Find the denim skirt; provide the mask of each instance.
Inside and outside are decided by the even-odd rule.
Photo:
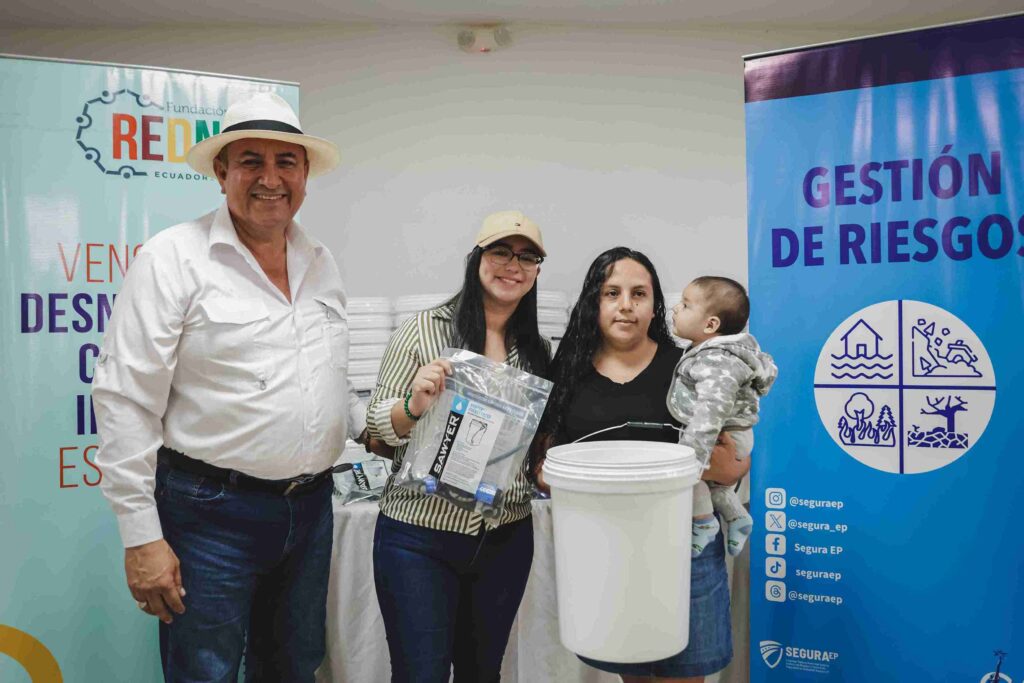
[[[679,653],[659,661],[636,663],[617,663],[600,661],[578,656],[584,663],[601,670],[622,675],[668,677],[689,677],[704,676],[721,671],[732,659],[732,643],[729,589],[722,532],[691,564],[690,624],[688,646]]]

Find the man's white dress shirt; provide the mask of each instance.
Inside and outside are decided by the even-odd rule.
[[[115,304],[96,367],[93,394],[101,443],[96,461],[103,473],[101,487],[117,515],[123,543],[127,548],[162,538],[154,496],[157,451],[161,444],[211,464],[271,481],[320,472],[335,464],[344,447],[346,433],[354,438],[365,428],[365,412],[347,379],[348,331],[343,284],[331,253],[293,221],[287,231],[287,266],[292,302],[270,281],[250,251],[239,240],[226,205],[202,218],[166,229],[149,240],[132,263]]]

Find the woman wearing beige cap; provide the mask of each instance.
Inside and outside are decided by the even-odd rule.
[[[508,491],[504,511],[497,520],[488,520],[437,497],[395,485],[392,474],[382,497],[373,550],[376,589],[388,639],[393,682],[448,683],[453,667],[455,683],[498,681],[502,657],[528,577],[533,553],[533,532],[530,518],[532,486],[523,470]],[[443,348],[454,345],[541,376],[548,376],[550,345],[538,332],[536,282],[545,253],[540,230],[534,222],[518,211],[504,211],[487,216],[467,257],[463,288],[445,304],[420,313],[403,323],[390,340],[367,412],[369,435],[395,447],[393,472],[400,470],[409,436],[419,419],[436,401],[452,368],[439,357]]]

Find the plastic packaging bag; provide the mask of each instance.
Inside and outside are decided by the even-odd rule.
[[[498,519],[504,510],[505,494],[521,469],[553,385],[549,381],[469,351],[447,348],[440,356],[451,361],[453,372],[445,381],[445,388],[435,404],[423,415],[413,431],[401,470],[396,477],[396,483],[427,494],[437,495],[464,509],[477,512],[487,520]]]
[[[375,500],[380,498],[391,470],[391,461],[383,458],[373,458],[361,462],[351,463],[350,468],[334,474],[334,495],[340,498],[343,505],[362,500]]]

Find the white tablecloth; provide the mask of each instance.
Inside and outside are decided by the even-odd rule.
[[[334,550],[328,597],[327,630],[327,654],[317,680],[339,683],[380,683],[390,680],[390,665],[385,633],[375,594],[372,565],[372,541],[378,508],[376,503],[358,503],[342,506],[335,500]],[[533,516],[535,551],[531,573],[505,655],[502,670],[502,680],[511,683],[619,683],[619,677],[587,667],[562,646],[559,638],[550,501],[534,501]],[[717,679],[723,683],[749,681],[748,643],[749,561],[745,551],[737,560],[733,579],[734,663]]]

